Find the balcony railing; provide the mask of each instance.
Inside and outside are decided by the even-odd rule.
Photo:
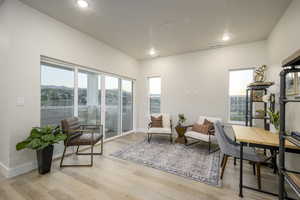
[[[74,116],[74,106],[41,106],[41,126],[50,125],[58,125],[62,119]],[[121,132],[120,127],[121,123],[120,122],[121,118],[119,115],[119,106],[106,106],[106,111],[105,128],[106,138],[118,135]],[[101,106],[79,106],[78,109],[79,118],[82,124],[101,124]],[[122,129],[124,133],[133,129],[133,115],[131,106],[123,106],[122,119]]]

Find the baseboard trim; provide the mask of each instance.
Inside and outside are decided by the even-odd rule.
[[[3,177],[8,177],[9,172],[9,168],[7,166],[0,162],[0,171],[1,175],[5,176]]]
[[[0,173],[1,173],[7,178],[11,178],[22,174],[27,173],[33,170],[37,169],[37,161],[31,161],[33,162],[28,162],[13,168],[8,168],[7,166],[0,162]],[[104,144],[105,143],[120,137],[134,133],[136,132],[134,131],[131,131],[127,132],[122,135],[104,140]],[[63,152],[60,152],[54,155],[53,156],[53,161],[60,159],[61,159],[62,153]],[[85,151],[85,150],[89,149],[89,147],[85,147],[85,148],[80,149],[80,151]],[[72,152],[70,153],[66,153],[66,156],[69,156],[73,154]],[[94,145],[97,146],[101,144],[99,144]]]

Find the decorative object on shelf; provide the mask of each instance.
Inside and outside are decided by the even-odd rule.
[[[255,102],[259,102],[263,101],[264,91],[262,90],[254,90],[252,94],[252,100]]]
[[[184,114],[178,114],[178,125],[181,126],[183,125],[186,120],[186,116],[185,118]]]
[[[264,82],[266,78],[265,75],[266,70],[267,66],[266,65],[262,65],[262,66],[257,68],[254,73],[255,73],[254,78],[255,82]]]
[[[291,96],[293,96],[299,94],[299,92],[297,88],[299,83],[297,83],[298,81],[298,73],[288,73],[286,77],[286,95]]]
[[[68,137],[65,134],[64,135],[58,125],[58,127],[45,126],[47,127],[40,128],[36,127],[37,128],[32,128],[30,135],[27,139],[23,141],[18,143],[16,146],[16,150],[21,150],[26,148],[36,150],[37,156],[38,166],[38,170],[40,174],[45,174],[51,171],[51,166],[54,146],[52,145],[64,140]]]
[[[279,132],[279,120],[280,116],[279,115],[279,111],[276,112],[275,110],[274,112],[270,110],[269,109],[268,114],[270,118],[270,132],[277,133]]]
[[[264,118],[265,116],[265,111],[261,109],[257,110],[256,111],[256,117],[259,118]]]
[[[184,126],[178,125],[175,127],[176,133],[177,131],[178,136],[175,141],[176,143],[185,144],[187,143],[187,137],[186,139],[185,134],[187,130],[188,126]]]

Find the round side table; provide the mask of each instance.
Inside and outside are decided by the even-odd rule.
[[[188,127],[184,126],[177,125],[175,128],[176,131],[178,135],[175,141],[176,143],[185,144],[187,143],[187,140],[185,136],[185,132],[186,132]]]

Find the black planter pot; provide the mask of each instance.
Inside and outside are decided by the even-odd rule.
[[[51,171],[51,167],[53,152],[53,145],[50,145],[45,148],[40,150],[37,150],[37,154],[38,170],[40,174],[45,174]]]

